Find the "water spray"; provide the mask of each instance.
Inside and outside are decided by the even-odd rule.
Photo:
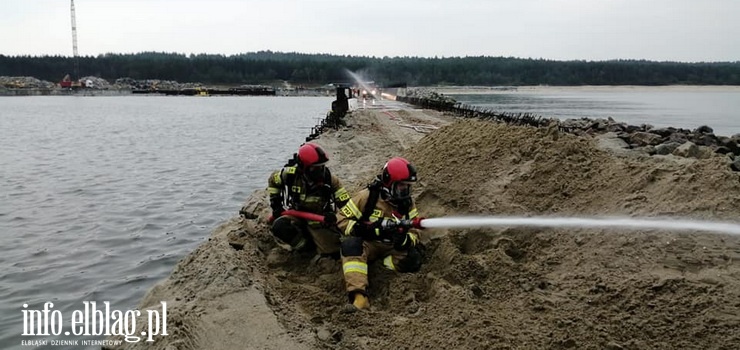
[[[400,220],[388,223],[398,227],[425,229],[430,228],[470,228],[493,227],[540,227],[563,228],[589,228],[662,230],[667,231],[703,231],[736,235],[740,235],[740,224],[728,222],[722,222],[695,220],[680,220],[672,219],[609,217],[549,217],[461,216],[457,217],[423,218],[419,217],[409,220]],[[282,215],[290,215],[309,220],[324,222],[324,217],[320,215],[292,210],[286,210]]]
[[[357,74],[353,72],[348,69],[345,69],[346,73],[358,84],[361,88],[369,93],[372,89],[371,87],[366,84],[362,78]]]
[[[736,235],[740,235],[740,224],[727,222],[718,222],[695,220],[660,219],[648,218],[596,217],[592,218],[570,217],[512,217],[490,216],[465,216],[461,217],[446,217],[422,219],[419,223],[420,228],[468,228],[513,226],[526,227],[557,227],[580,228],[609,228],[632,229],[650,229],[672,231],[706,231]]]

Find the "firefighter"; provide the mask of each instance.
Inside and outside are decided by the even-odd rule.
[[[419,232],[416,228],[421,219],[411,196],[411,185],[417,181],[417,174],[414,166],[402,157],[394,157],[383,166],[381,174],[368,187],[357,194],[342,208],[338,215],[338,227],[343,233],[341,248],[341,255],[344,278],[349,300],[346,311],[350,312],[368,308],[369,304],[367,291],[368,283],[368,263],[379,259],[383,259],[383,265],[388,269],[400,272],[416,272],[421,268],[422,258],[419,248]]]
[[[335,213],[336,208],[343,206],[349,199],[350,195],[343,187],[339,179],[330,172],[326,165],[329,159],[326,152],[319,146],[313,143],[305,143],[283,169],[274,172],[268,180],[268,187],[270,206],[272,210],[272,222],[271,231],[275,237],[291,246],[294,251],[309,253],[316,251],[323,256],[339,257],[340,239],[340,233],[336,227],[337,217]],[[290,209],[317,214],[325,216],[323,222],[307,220],[288,215],[281,215],[285,209]]]

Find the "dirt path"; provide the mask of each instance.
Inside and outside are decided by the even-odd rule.
[[[394,349],[398,348],[535,349],[735,349],[740,340],[740,237],[710,234],[649,231],[618,232],[601,230],[525,229],[426,230],[424,238],[428,252],[421,272],[414,274],[393,274],[371,265],[371,311],[348,315],[340,312],[345,300],[339,262],[294,256],[275,243],[262,219],[234,219],[217,228],[210,239],[179,263],[168,280],[151,290],[141,306],[157,306],[160,300],[171,301],[170,334],[147,348],[164,349],[304,349]],[[354,112],[348,118],[349,128],[324,134],[316,141],[332,154],[331,168],[352,191],[368,183],[390,156],[407,156],[419,168],[420,182],[414,189],[421,214],[430,217],[463,213],[529,215],[669,215],[694,218],[737,219],[740,215],[740,179],[720,157],[695,161],[619,155],[599,149],[593,139],[564,135],[554,138],[544,130],[474,121],[454,121],[435,113],[390,105]],[[267,215],[265,191],[258,191],[248,198],[246,207],[257,216]],[[398,124],[432,124],[443,128],[428,135]]]

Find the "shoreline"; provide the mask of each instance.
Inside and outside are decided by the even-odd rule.
[[[646,91],[689,92],[735,92],[740,93],[740,86],[734,85],[663,85],[659,86],[637,85],[593,85],[559,86],[535,85],[537,86],[426,86],[413,88],[425,89],[448,95],[473,94],[496,94],[558,92],[623,92]],[[117,96],[144,95],[165,96],[165,93],[149,92],[145,94],[139,94],[130,89],[91,89],[69,90],[58,88],[0,88],[0,96],[58,96],[75,95],[98,96]],[[327,92],[314,91],[310,89],[306,90],[288,90],[276,89],[276,96],[332,96],[331,91]],[[261,96],[257,94],[244,96]]]

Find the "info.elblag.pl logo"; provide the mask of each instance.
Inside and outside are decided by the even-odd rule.
[[[23,304],[23,336],[123,336],[126,342],[138,342],[142,340],[153,342],[155,336],[167,336],[167,305],[165,301],[160,301],[161,309],[146,309],[147,331],[143,330],[137,334],[137,320],[143,313],[139,310],[111,310],[109,301],[102,302],[102,307],[98,309],[98,303],[94,301],[82,301],[83,307],[72,312],[69,318],[65,317],[60,310],[53,310],[54,304],[50,302],[45,302],[42,310],[28,309],[29,304]],[[42,341],[46,344],[23,344],[26,345],[49,345],[46,340]],[[63,331],[65,324],[69,326],[70,331]],[[36,343],[40,341],[27,341]],[[84,345],[95,345],[93,344],[80,344]]]

